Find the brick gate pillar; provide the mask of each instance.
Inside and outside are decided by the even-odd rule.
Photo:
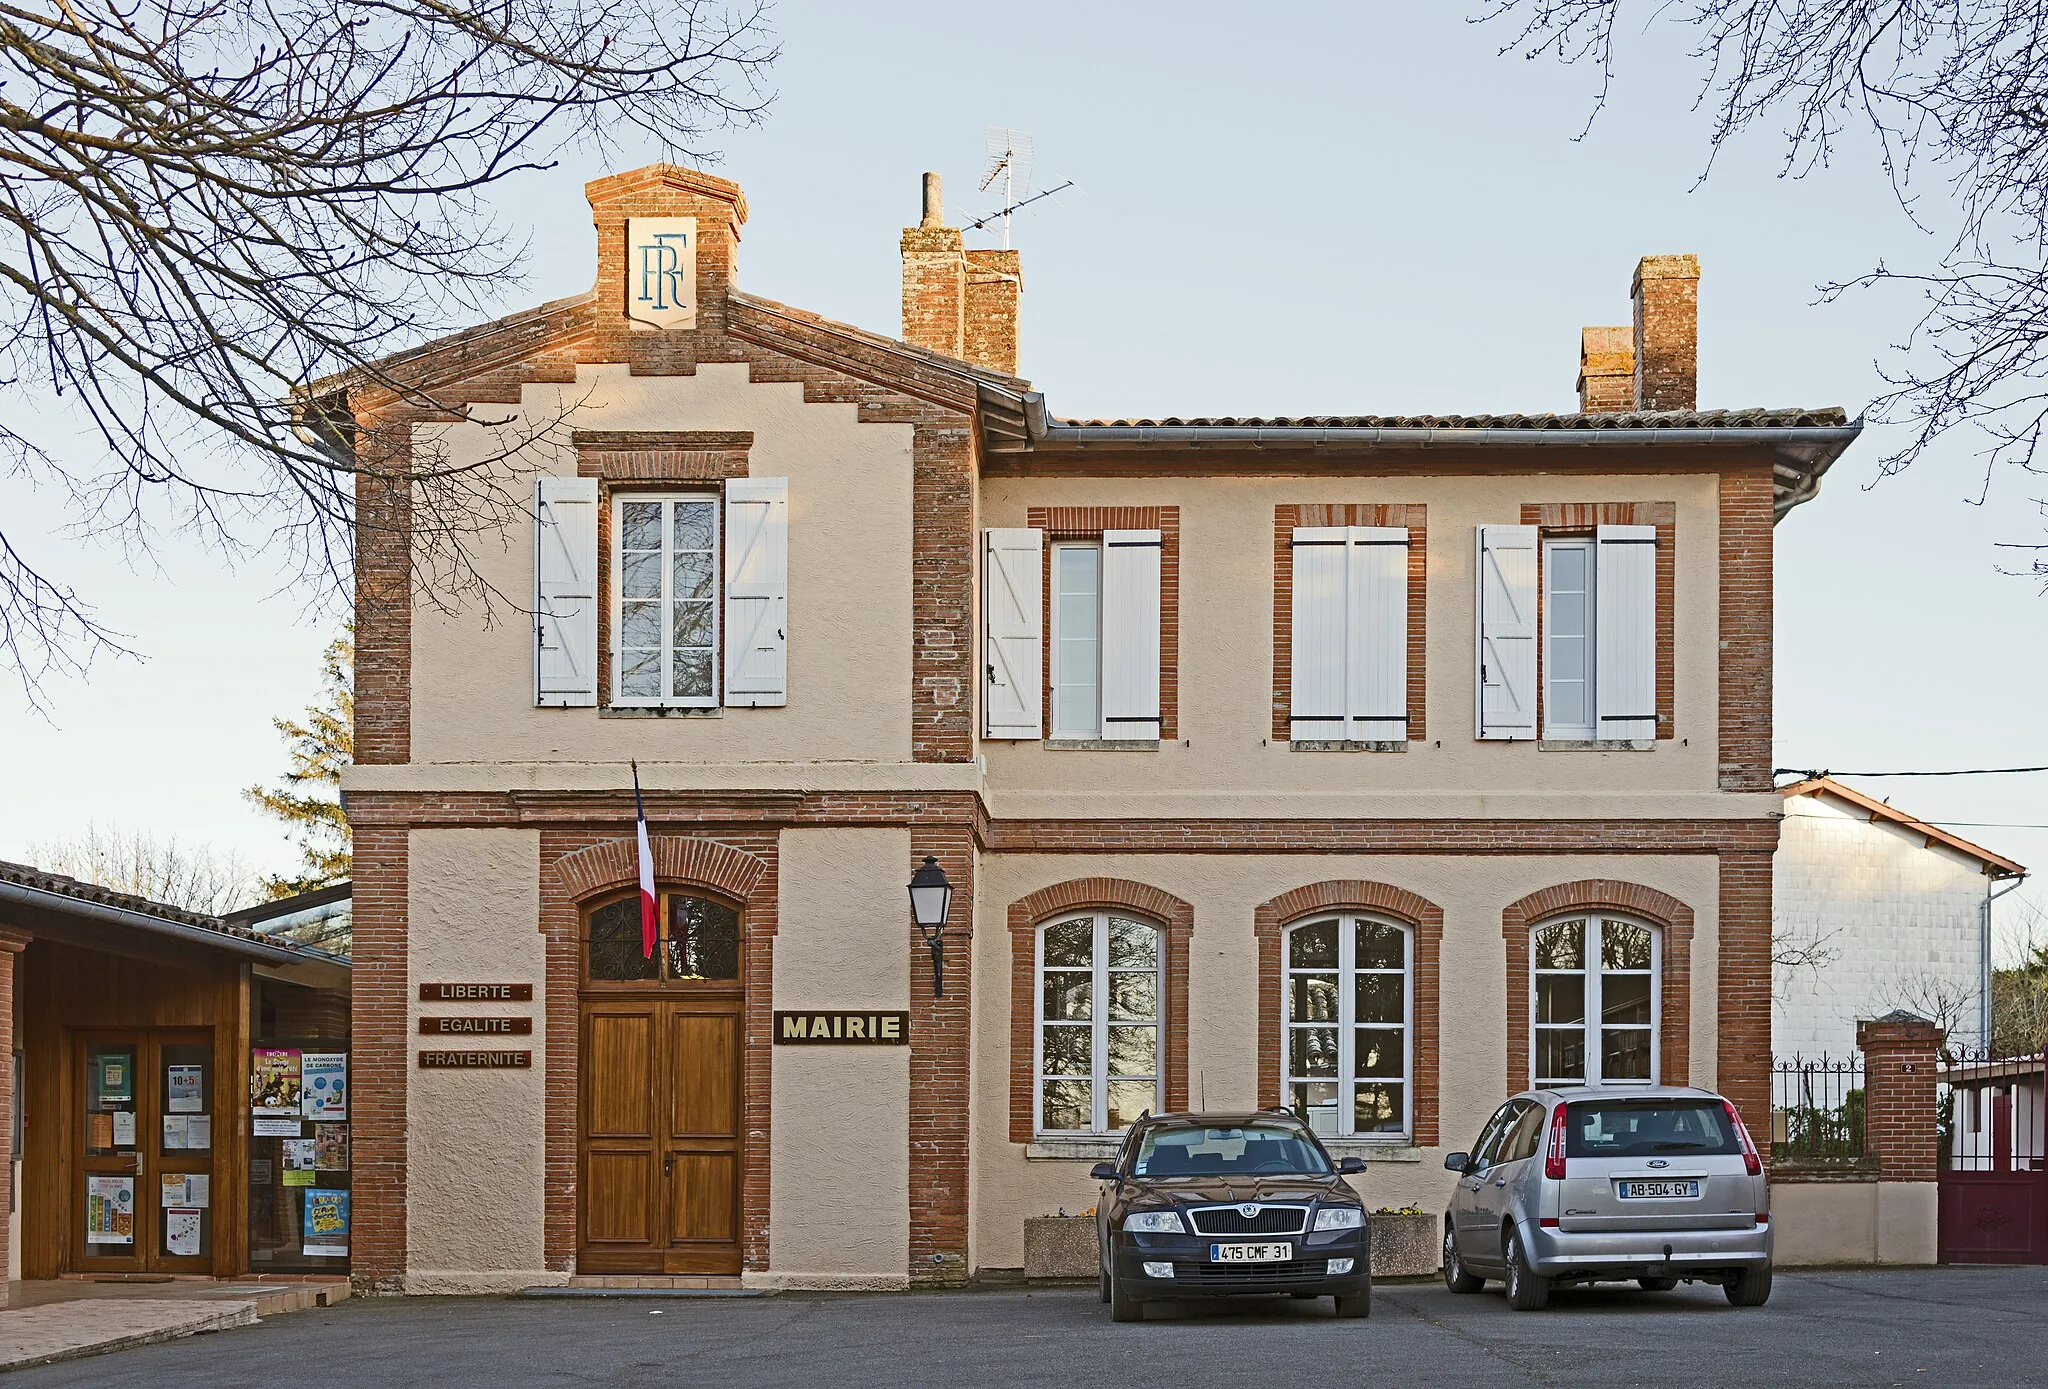
[[[1937,1063],[1946,1032],[1935,1023],[1905,1011],[1895,1011],[1880,1019],[1858,1022],[1857,1043],[1865,1058],[1864,1151],[1878,1166],[1876,1227],[1878,1263],[1932,1264],[1937,1260],[1938,1211],[1937,1184],[1939,1131],[1936,1103]]]

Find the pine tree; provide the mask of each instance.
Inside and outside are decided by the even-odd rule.
[[[272,720],[287,744],[291,767],[277,787],[251,786],[243,793],[249,801],[294,829],[302,857],[300,876],[267,876],[261,885],[272,900],[324,887],[347,879],[351,871],[351,834],[339,800],[340,772],[353,760],[353,627],[351,623],[323,652],[323,699],[306,710],[304,724],[282,717]]]

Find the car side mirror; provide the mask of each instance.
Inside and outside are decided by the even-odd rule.
[[[1349,1175],[1363,1173],[1367,1167],[1366,1159],[1353,1156],[1340,1158],[1337,1169],[1340,1174]]]
[[[1116,1167],[1113,1163],[1097,1163],[1091,1168],[1090,1175],[1092,1179],[1111,1182],[1115,1182],[1120,1180],[1119,1174]]]
[[[1467,1152],[1458,1151],[1446,1154],[1444,1161],[1445,1168],[1454,1172],[1465,1172],[1470,1165],[1470,1156]]]

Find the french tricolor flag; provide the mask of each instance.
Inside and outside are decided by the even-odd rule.
[[[636,831],[642,932],[643,958],[652,958],[658,937],[659,911],[650,841],[637,775],[637,762],[632,762],[636,812]]]

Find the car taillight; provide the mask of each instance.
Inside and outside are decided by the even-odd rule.
[[[1544,1173],[1546,1178],[1552,1180],[1562,1180],[1566,1175],[1566,1143],[1567,1105],[1561,1104],[1554,1110],[1546,1153]]]
[[[1738,1112],[1732,1103],[1724,1099],[1723,1104],[1740,1142],[1747,1172],[1751,1176],[1761,1175],[1763,1169],[1759,1154]]]

